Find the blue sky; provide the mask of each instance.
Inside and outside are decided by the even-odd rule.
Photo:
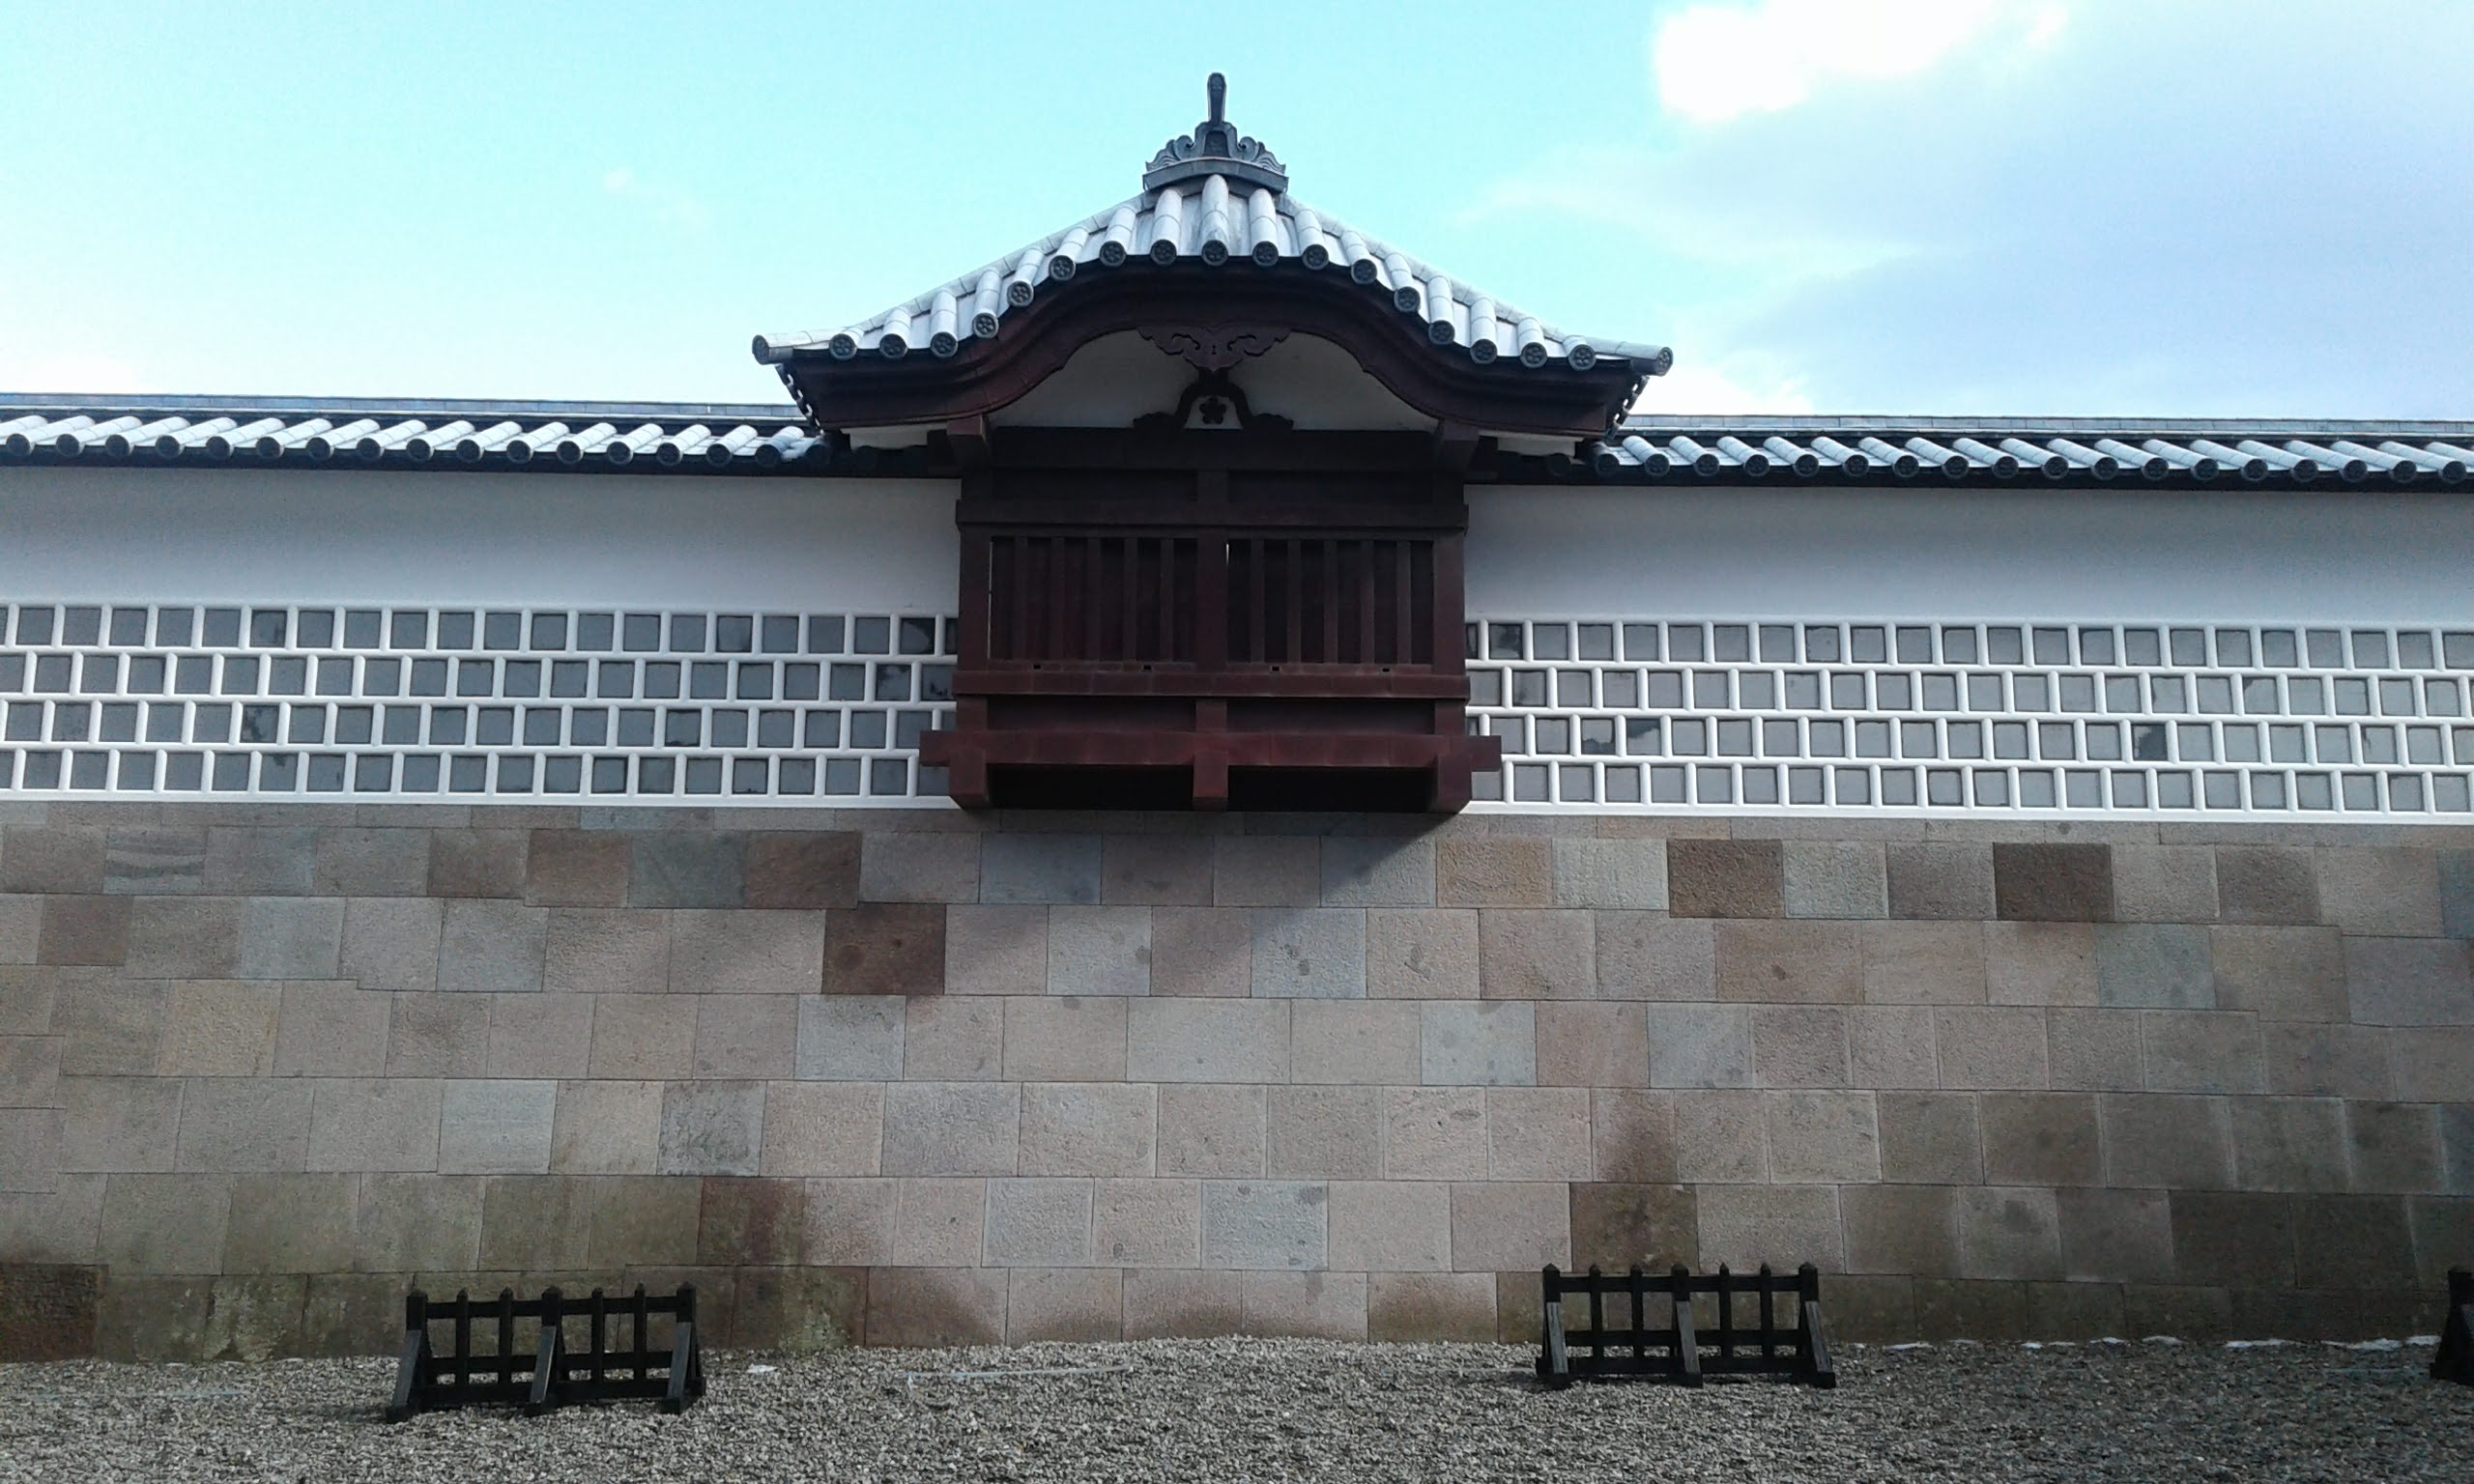
[[[2474,417],[2474,4],[2464,0],[1679,0],[1670,4],[1146,5],[722,4],[130,5],[0,2],[0,389],[776,401],[780,386],[745,351],[751,333],[846,324],[1133,193],[1148,154],[1199,117],[1206,71],[1230,75],[1230,117],[1282,154],[1297,196],[1580,332],[1674,344],[1678,369],[1643,405],[1654,410]]]

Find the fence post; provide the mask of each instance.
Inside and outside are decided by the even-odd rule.
[[[1687,1386],[1699,1386],[1702,1381],[1697,1340],[1692,1322],[1692,1283],[1689,1269],[1678,1264],[1671,1271],[1673,1290],[1674,1355],[1676,1362],[1676,1374]]]

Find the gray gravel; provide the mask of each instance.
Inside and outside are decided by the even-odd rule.
[[[2202,1345],[1848,1351],[1836,1392],[1762,1383],[1712,1384],[1699,1392],[1634,1384],[1543,1392],[1529,1376],[1530,1349],[1217,1341],[782,1356],[713,1355],[706,1401],[676,1419],[642,1404],[567,1411],[537,1420],[486,1412],[428,1415],[397,1428],[379,1421],[392,1363],[374,1360],[170,1366],[72,1364],[0,1366],[0,1479],[932,1479],[1016,1480],[1499,1479],[2130,1480],[2474,1480],[2474,1390],[2428,1380],[2429,1349],[2365,1352],[2308,1347],[2232,1351]]]

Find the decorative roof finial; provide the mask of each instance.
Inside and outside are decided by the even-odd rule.
[[[1280,192],[1286,190],[1288,173],[1269,147],[1251,137],[1240,136],[1225,118],[1226,81],[1222,73],[1212,72],[1207,83],[1209,114],[1191,133],[1171,138],[1149,162],[1142,183],[1147,191],[1215,175]]]

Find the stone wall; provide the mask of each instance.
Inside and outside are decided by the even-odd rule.
[[[2441,1271],[2474,1254],[2474,835],[2444,829],[1472,816],[1447,821],[500,808],[0,804],[0,1297],[14,1352],[182,1356],[384,1350],[406,1288],[697,1281],[723,1343],[887,1343],[1244,1332],[1530,1339],[1539,1264],[1819,1262],[1844,1335],[2396,1334],[2433,1327]]]

